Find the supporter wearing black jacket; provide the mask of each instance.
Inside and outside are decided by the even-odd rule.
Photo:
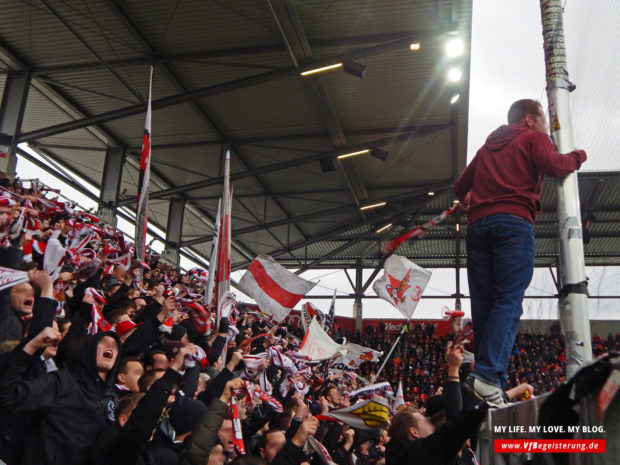
[[[8,288],[0,291],[0,342],[11,340],[21,340],[24,332],[24,322],[19,313],[19,309],[12,308],[11,301],[11,296],[12,288]],[[5,248],[0,248],[0,266],[14,269],[18,269],[21,262],[22,252],[17,246],[10,246]]]
[[[481,408],[463,411],[447,422],[435,432],[431,423],[414,408],[404,408],[393,417],[389,432],[391,438],[386,447],[386,465],[439,465],[450,464],[456,456],[466,439],[476,431],[486,414],[488,407],[485,403]]]
[[[116,397],[113,387],[121,344],[117,334],[110,332],[102,332],[87,338],[75,367],[53,372],[29,381],[23,379],[34,354],[39,350],[58,342],[60,335],[54,328],[46,328],[22,348],[17,348],[8,367],[0,376],[0,410],[9,410],[15,412],[38,412],[37,417],[32,426],[27,442],[23,464],[52,464],[57,465],[85,463],[89,451],[97,441],[101,431],[114,420],[114,408]]]

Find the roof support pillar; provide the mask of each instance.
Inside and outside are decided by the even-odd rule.
[[[166,235],[167,245],[162,257],[174,264],[178,267],[180,258],[180,247],[182,236],[183,220],[185,204],[185,199],[181,198],[172,198],[169,203],[169,208]]]
[[[355,325],[356,331],[362,332],[363,310],[362,304],[363,290],[363,269],[362,262],[358,261],[356,266],[355,287],[354,293],[355,297],[353,308],[353,312],[355,321]]]
[[[106,223],[116,226],[116,206],[119,194],[124,163],[126,158],[124,148],[109,148],[106,152],[102,177],[98,213]]]
[[[29,72],[8,73],[5,84],[2,101],[0,105],[0,152],[7,154],[4,158],[0,158],[0,170],[4,172],[9,176],[13,176],[15,172],[17,159],[15,154],[16,146],[19,140],[16,136],[20,133],[30,85],[31,77]]]

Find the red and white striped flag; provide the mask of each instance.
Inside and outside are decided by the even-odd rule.
[[[231,218],[232,196],[230,185],[230,151],[227,151],[225,159],[224,180],[222,199],[222,211],[219,236],[218,249],[217,276],[217,294],[218,310],[217,323],[218,327],[221,316],[221,307],[225,301],[223,298],[230,289],[230,273],[231,265],[230,260],[231,242]]]
[[[221,198],[218,203],[218,208],[214,224],[211,253],[210,257],[208,279],[205,291],[205,297],[204,302],[207,307],[212,303],[214,289],[218,266],[219,242],[221,214]]]
[[[293,307],[314,287],[316,283],[305,280],[281,266],[272,257],[265,255],[258,255],[253,261],[239,282],[240,290],[255,299],[261,310],[271,314],[276,321],[281,322],[290,312]]]
[[[138,185],[136,213],[136,229],[135,233],[136,251],[136,255],[137,259],[145,261],[145,249],[148,219],[148,201],[150,174],[151,152],[151,108],[153,67],[151,67],[150,72],[148,98],[144,133],[143,138]]]

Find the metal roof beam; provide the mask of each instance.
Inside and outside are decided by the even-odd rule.
[[[114,68],[110,66],[104,58],[91,46],[88,43],[79,32],[74,29],[64,18],[57,9],[56,9],[46,0],[40,0],[58,21],[60,21],[65,28],[96,58],[132,95],[136,98],[138,102],[143,102],[144,100],[143,96],[121,76]]]
[[[151,54],[147,53],[147,55],[107,61],[108,65],[115,67],[137,66],[162,63],[189,62],[209,64],[207,60],[242,57],[246,58],[250,56],[286,52],[285,46],[281,43],[228,49],[199,51],[166,55]],[[433,38],[442,33],[434,30],[413,32],[405,31],[386,34],[372,34],[353,37],[339,37],[323,39],[315,39],[310,41],[311,49],[339,49],[364,46],[397,40],[405,37],[423,41]],[[32,68],[33,75],[40,75],[96,69],[100,69],[104,65],[99,61],[83,61],[79,62],[70,62]]]
[[[333,151],[316,153],[298,158],[253,169],[241,172],[231,173],[230,177],[231,181],[252,177],[263,174],[300,166],[318,161],[325,156],[334,156],[339,152]],[[399,140],[404,139],[411,139],[421,137],[437,131],[440,131],[452,127],[451,123],[447,124],[442,124],[423,126],[419,126],[416,130],[411,133],[399,135],[367,142],[350,148],[352,149],[373,146],[379,146]],[[209,179],[154,192],[148,194],[150,199],[166,197],[173,194],[194,190],[220,184],[224,181],[222,176]],[[132,204],[136,201],[135,196],[119,201],[120,206]]]
[[[312,60],[312,51],[300,19],[297,14],[293,3],[288,0],[266,0],[269,6],[275,21],[280,31],[287,49],[295,67],[301,69],[300,63],[305,63]],[[315,108],[321,121],[329,133],[335,148],[346,147],[348,144],[343,130],[321,76],[315,75],[304,80]],[[356,164],[350,160],[342,163],[338,160],[336,164],[341,174],[345,179],[355,202],[359,206],[361,201],[369,197]],[[363,212],[359,211],[360,216],[364,218]]]
[[[276,81],[284,78],[298,75],[298,70],[294,67],[287,67],[264,73],[246,77],[231,81],[159,99],[152,102],[152,110],[156,110],[202,98],[258,85],[263,83]],[[78,120],[60,124],[20,134],[19,142],[26,142],[62,133],[143,113],[147,110],[145,104],[138,104],[96,115],[89,116]],[[328,65],[348,58],[351,59],[362,56],[375,55],[399,49],[406,50],[412,39],[408,37],[399,40],[336,55],[306,63],[310,67],[319,67]]]
[[[151,54],[157,55],[158,52],[123,10],[115,0],[105,0],[108,7],[125,27],[140,44],[143,48]],[[197,101],[193,100],[189,102],[198,115],[208,128],[212,131],[221,139],[227,138],[212,118]],[[163,63],[159,66],[164,74],[172,83],[179,92],[187,92],[187,88],[170,68],[167,64]],[[237,148],[232,147],[246,167],[249,167],[244,157]],[[278,201],[274,199],[277,205],[287,217],[290,215]],[[265,190],[269,191],[269,188],[257,177],[257,181]],[[247,212],[252,214],[244,204],[240,203]],[[282,244],[277,236],[272,235],[276,241]],[[301,235],[305,237],[302,231],[297,227]]]

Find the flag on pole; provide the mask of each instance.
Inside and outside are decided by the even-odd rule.
[[[255,299],[261,310],[272,315],[275,320],[279,322],[285,319],[295,305],[317,284],[304,279],[291,272],[280,265],[271,257],[266,255],[258,255],[253,261],[239,282],[240,290]]]
[[[342,364],[351,370],[355,370],[364,362],[378,362],[383,354],[383,352],[378,351],[352,343],[347,344],[348,349],[348,353],[344,356],[338,358],[334,360],[334,364]]]
[[[212,303],[215,281],[217,270],[218,256],[219,250],[218,246],[219,240],[220,223],[221,215],[221,207],[222,203],[220,198],[218,202],[218,207],[214,225],[212,240],[212,245],[209,265],[209,269],[207,285],[205,289],[205,296],[204,303],[207,308]]]
[[[138,187],[136,213],[136,225],[135,238],[136,258],[141,261],[145,261],[145,249],[148,219],[148,201],[150,174],[151,152],[151,108],[152,90],[153,68],[151,65],[150,71],[147,107],[141,154]]]
[[[403,314],[407,319],[411,318],[426,286],[431,276],[431,272],[425,269],[420,267],[402,256],[392,255],[385,261],[384,272],[383,276],[373,283],[373,289],[379,297],[389,302]]]
[[[325,327],[325,330],[331,337],[333,333],[333,325],[335,314],[335,306],[337,290],[338,289],[334,289],[334,292],[330,306],[327,318],[326,319],[324,327]]]
[[[356,428],[367,431],[386,426],[389,420],[389,409],[387,399],[383,398],[374,398],[359,402],[352,406],[342,409],[334,410],[326,414],[317,416],[318,419],[326,418],[327,419],[334,419]]]
[[[221,307],[224,295],[230,290],[230,265],[231,215],[232,193],[230,187],[230,151],[227,151],[225,157],[224,181],[222,199],[222,210],[220,222],[220,226],[218,246],[217,271],[217,294],[218,312],[217,321],[218,327],[221,313]]]
[[[299,354],[309,356],[313,361],[328,360],[339,356],[346,355],[348,351],[346,344],[338,344],[330,338],[328,334],[322,329],[315,318],[313,318],[306,333],[298,351]]]
[[[302,305],[301,316],[302,314],[302,324],[304,331],[307,331],[310,324],[312,320],[312,318],[316,317],[317,321],[321,327],[325,327],[325,322],[326,318],[324,313],[319,309],[309,302],[307,302]]]
[[[396,400],[393,407],[397,412],[401,410],[401,409],[405,407],[405,404],[403,391],[402,380],[399,383],[397,390],[396,396]]]

